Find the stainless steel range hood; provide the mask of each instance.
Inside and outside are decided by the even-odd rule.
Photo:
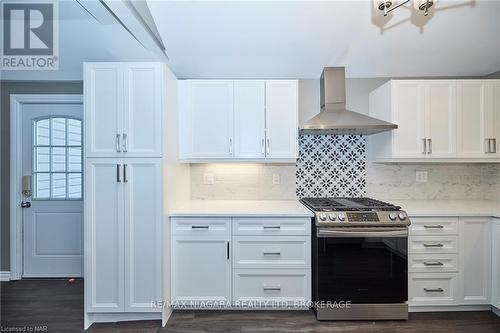
[[[345,134],[364,135],[368,135],[395,129],[399,126],[395,124],[374,118],[355,112],[346,109],[345,102],[345,67],[327,67],[323,69],[320,81],[320,101],[321,109],[320,113],[306,122],[300,129],[300,134],[333,134],[340,135]]]

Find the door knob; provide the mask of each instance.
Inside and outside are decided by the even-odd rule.
[[[31,207],[31,203],[29,202],[21,202],[21,207],[24,208],[29,208]]]

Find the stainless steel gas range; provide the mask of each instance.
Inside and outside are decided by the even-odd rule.
[[[312,293],[315,312],[318,320],[403,320],[408,318],[408,256],[407,252],[409,219],[406,213],[398,206],[369,198],[302,198],[302,203],[315,213],[312,230]]]

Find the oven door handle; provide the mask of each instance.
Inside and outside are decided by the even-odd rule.
[[[404,229],[389,230],[379,231],[358,231],[351,229],[348,231],[332,230],[318,229],[318,237],[395,237],[408,236],[408,231],[405,227]]]

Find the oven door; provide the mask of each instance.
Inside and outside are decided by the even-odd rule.
[[[315,246],[313,293],[317,301],[323,301],[350,302],[354,304],[391,303],[402,303],[407,301],[408,295],[407,243],[408,239],[407,228],[318,228]]]

